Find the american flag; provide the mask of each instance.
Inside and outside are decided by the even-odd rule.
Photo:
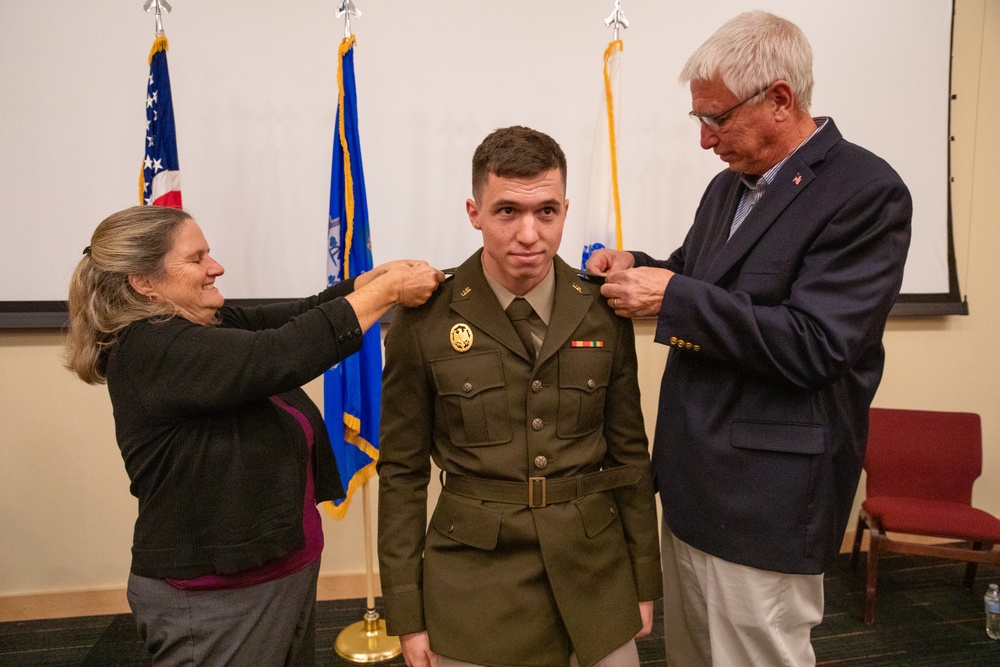
[[[147,85],[146,108],[147,126],[145,140],[145,153],[140,174],[140,204],[182,208],[178,158],[171,92],[166,53],[168,46],[166,36],[158,35],[155,40],[149,55],[150,68]]]

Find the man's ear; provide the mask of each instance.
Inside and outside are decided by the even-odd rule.
[[[477,230],[482,230],[481,226],[478,222],[479,209],[474,199],[467,199],[466,206],[467,214],[472,225]]]
[[[128,279],[130,286],[138,293],[149,298],[155,296],[155,289],[153,283],[149,277],[135,274],[129,274]]]
[[[791,114],[795,105],[795,98],[790,85],[785,80],[779,80],[772,85],[772,95],[775,106],[775,115],[778,120],[786,120]]]

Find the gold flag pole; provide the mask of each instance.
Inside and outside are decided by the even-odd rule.
[[[359,664],[366,664],[387,661],[401,654],[401,647],[398,637],[388,635],[385,623],[375,610],[374,576],[369,483],[367,479],[361,486],[362,495],[367,596],[367,610],[362,620],[346,627],[340,632],[335,641],[334,648],[337,654],[346,661]],[[345,39],[351,38],[351,18],[360,18],[361,12],[352,0],[340,0],[336,17],[345,19]]]
[[[352,624],[343,629],[335,641],[335,651],[342,658],[352,663],[363,664],[386,661],[400,655],[401,649],[398,637],[387,635],[385,622],[374,609],[374,577],[369,490],[369,481],[362,485],[362,495],[367,593],[367,610],[363,620]]]

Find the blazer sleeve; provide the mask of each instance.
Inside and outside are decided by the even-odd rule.
[[[223,326],[205,326],[177,317],[161,322],[150,320],[134,323],[126,329],[114,351],[119,366],[134,386],[143,387],[150,416],[192,415],[234,408],[248,402],[297,388],[317,377],[334,364],[359,350],[363,340],[361,329],[350,303],[335,296],[337,291],[330,289],[310,299],[247,310],[233,309],[223,315]],[[244,322],[248,328],[237,328]]]
[[[796,257],[772,257],[792,273],[786,295],[778,303],[762,305],[737,283],[735,288],[724,287],[677,274],[668,283],[658,319],[656,342],[667,344],[672,338],[699,342],[699,354],[762,378],[805,389],[826,386],[843,376],[878,337],[899,291],[910,236],[911,200],[905,185],[894,173],[873,179],[837,200],[829,199],[826,211],[798,203],[783,214],[785,224],[817,224],[817,231],[808,248]],[[747,269],[748,259],[738,279],[748,286],[768,278],[765,271],[755,275]],[[823,217],[821,226],[809,218]]]

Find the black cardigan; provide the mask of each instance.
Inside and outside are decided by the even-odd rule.
[[[219,309],[220,326],[202,326],[177,316],[165,321],[143,320],[129,324],[109,351],[107,376],[118,442],[138,505],[133,544],[132,573],[147,577],[191,578],[212,573],[234,573],[253,568],[305,545],[302,524],[307,445],[302,430],[289,413],[273,405],[268,398],[276,394],[306,414],[315,432],[313,464],[317,502],[343,497],[344,493],[320,411],[299,387],[361,348],[362,333],[352,306],[340,296],[352,292],[352,280],[340,283],[311,298],[246,309],[226,307]]]

